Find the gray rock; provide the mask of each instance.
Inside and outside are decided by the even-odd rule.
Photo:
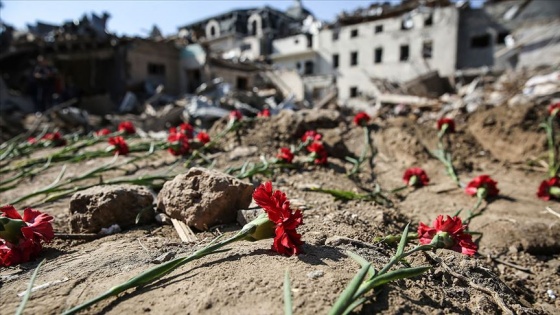
[[[183,221],[189,226],[201,230],[206,230],[210,227],[219,224],[235,223],[237,210],[247,208],[251,202],[253,186],[226,174],[219,172],[202,168],[191,168],[187,173],[178,175],[171,181],[165,183],[157,198],[157,208],[171,217]]]
[[[252,221],[256,219],[260,214],[264,213],[264,211],[261,207],[257,209],[239,210],[237,213],[237,222],[241,225],[243,226]]]
[[[98,233],[101,229],[117,224],[122,228],[125,228],[134,225],[136,217],[141,210],[151,206],[154,198],[148,189],[142,186],[126,185],[109,185],[107,186],[96,186],[74,194],[71,199],[69,208],[71,216],[70,219],[70,227],[72,232],[87,233]]]

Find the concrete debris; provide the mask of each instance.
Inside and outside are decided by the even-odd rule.
[[[148,207],[151,207],[154,200],[150,191],[146,188],[141,186],[127,185],[109,185],[107,186],[96,186],[77,193],[72,196],[69,207],[70,215],[70,228],[73,233],[98,233],[103,229],[116,224],[122,228],[126,228],[134,225],[136,217],[140,211]],[[147,220],[150,218],[142,218]]]
[[[185,222],[188,226],[204,231],[215,225],[232,223],[236,221],[237,210],[247,208],[251,202],[253,186],[223,173],[202,168],[192,168],[185,174],[177,175],[174,179],[165,183],[157,198],[157,208],[172,218]]]

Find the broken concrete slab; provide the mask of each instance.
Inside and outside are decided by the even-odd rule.
[[[187,173],[178,175],[172,180],[165,183],[157,198],[157,208],[171,217],[183,221],[189,226],[201,230],[206,230],[215,225],[232,223],[236,222],[237,210],[248,208],[252,198],[253,186],[223,173],[202,168],[191,168]]]
[[[152,205],[154,197],[146,187],[131,185],[109,185],[107,186],[96,186],[74,194],[71,199],[69,209],[71,215],[70,220],[70,228],[72,232],[79,233],[98,233],[101,229],[117,224],[122,228],[130,227],[135,224],[136,217],[140,211]]]

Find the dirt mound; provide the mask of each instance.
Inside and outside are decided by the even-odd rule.
[[[306,165],[298,169],[281,170],[270,177],[256,175],[253,184],[270,179],[276,188],[284,191],[294,204],[304,209],[304,223],[299,231],[304,241],[303,254],[288,258],[272,253],[270,240],[233,243],[230,251],[208,256],[182,267],[162,280],[100,303],[86,313],[283,314],[282,282],[285,270],[290,270],[295,314],[325,314],[360,267],[345,255],[348,249],[361,255],[380,269],[396,248],[375,242],[376,237],[399,233],[411,221],[414,230],[419,222],[431,223],[438,214],[452,214],[461,208],[463,218],[476,201],[453,183],[440,163],[429,152],[437,147],[434,122],[420,124],[405,117],[371,123],[371,136],[377,150],[372,169],[365,162],[358,176],[348,177],[346,173],[350,166],[343,157],[360,155],[363,144],[363,130],[351,123],[351,118],[333,110],[319,111],[283,112],[278,116],[249,120],[237,131],[226,135],[211,156],[215,170],[223,170],[263,156],[272,157],[281,146],[295,145],[306,130],[316,129],[322,133],[330,154],[328,167]],[[412,279],[393,282],[380,289],[356,313],[363,314],[444,313],[491,314],[495,313],[556,314],[560,309],[560,282],[560,220],[544,210],[547,205],[557,209],[555,204],[537,199],[535,193],[544,173],[509,165],[543,153],[543,135],[537,124],[545,115],[537,106],[511,108],[503,107],[482,110],[469,117],[456,117],[458,131],[449,138],[462,184],[481,174],[488,174],[498,181],[500,196],[483,204],[484,215],[471,221],[470,229],[483,234],[478,241],[480,255],[470,258],[445,250],[411,256],[407,262],[413,266],[428,265],[434,267],[424,275]],[[224,225],[197,234],[198,243],[183,244],[171,226],[143,225],[121,233],[90,242],[57,239],[44,253],[47,260],[36,281],[37,286],[49,282],[50,286],[34,292],[28,304],[28,313],[58,313],[91,298],[155,265],[155,259],[168,252],[176,256],[192,253],[220,233],[232,234],[240,226]],[[422,167],[431,179],[429,186],[388,195],[394,206],[383,206],[371,201],[339,201],[329,195],[306,190],[310,186],[351,191],[359,193],[370,192],[378,185],[386,191],[402,186],[402,173],[410,166]],[[0,300],[7,313],[14,311],[20,302],[16,294],[25,289],[32,270],[39,262],[30,262],[17,267],[0,269],[2,292]],[[61,170],[58,166],[37,177],[20,182],[18,189],[0,192],[2,204],[46,185],[55,180]],[[131,177],[163,171],[175,159],[162,150],[128,170]],[[40,205],[40,209],[54,215],[56,232],[68,232],[68,198]],[[67,166],[66,175],[76,176],[106,160],[93,160]],[[214,136],[228,124],[225,118],[210,130]],[[174,170],[183,173],[188,171],[176,163]],[[27,204],[36,206],[40,199],[30,199]],[[117,174],[109,173],[102,179],[107,180]]]

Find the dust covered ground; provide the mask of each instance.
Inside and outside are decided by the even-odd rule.
[[[260,155],[273,156],[281,146],[292,144],[307,130],[316,129],[323,134],[329,154],[329,167],[307,166],[297,170],[284,170],[269,177],[257,176],[252,180],[255,185],[269,179],[295,203],[304,209],[304,225],[298,229],[304,237],[303,254],[292,257],[280,256],[270,250],[271,240],[233,243],[229,252],[210,255],[182,267],[161,280],[99,303],[83,313],[94,314],[283,314],[282,285],[285,271],[289,269],[295,314],[326,314],[360,266],[344,254],[349,249],[367,258],[377,268],[382,267],[394,252],[394,247],[374,242],[375,237],[399,233],[409,221],[415,230],[419,222],[431,223],[438,214],[453,214],[458,210],[471,208],[476,200],[455,186],[440,163],[428,154],[436,147],[436,132],[433,121],[418,123],[413,116],[372,120],[371,137],[378,152],[371,166],[365,163],[355,179],[345,175],[351,165],[343,160],[345,156],[358,156],[362,147],[362,130],[351,123],[352,114],[336,111],[315,111],[285,112],[270,118],[260,118],[245,124],[241,130],[228,134],[209,157],[213,159],[215,169],[224,170],[231,166],[240,166],[246,161],[258,161]],[[446,250],[415,254],[408,261],[412,266],[432,265],[433,269],[416,278],[392,282],[376,292],[355,314],[435,314],[461,313],[469,314],[515,313],[520,314],[559,314],[560,298],[553,298],[547,291],[560,296],[560,219],[544,210],[547,205],[558,212],[558,203],[542,201],[535,196],[538,185],[546,176],[546,170],[538,161],[546,159],[546,138],[537,125],[547,116],[545,107],[526,105],[512,109],[506,106],[478,110],[474,114],[456,116],[457,132],[451,136],[455,162],[462,182],[466,183],[478,175],[488,174],[498,182],[500,196],[483,204],[485,214],[473,220],[469,229],[482,233],[478,255],[471,258]],[[235,224],[219,226],[197,234],[198,243],[182,244],[173,226],[152,223],[140,225],[117,234],[91,241],[55,239],[43,252],[47,261],[40,271],[35,284],[52,284],[33,293],[26,309],[27,314],[56,314],[96,296],[113,286],[155,265],[154,259],[169,251],[179,256],[193,252],[221,233],[232,233],[241,227]],[[431,179],[430,186],[391,195],[392,207],[382,206],[370,201],[336,201],[332,196],[306,190],[310,186],[359,192],[372,191],[377,183],[386,191],[402,186],[402,173],[410,166],[423,167]],[[0,270],[2,313],[13,313],[20,303],[18,293],[24,290],[39,260]],[[16,206],[29,205],[53,215],[55,231],[69,234],[69,198],[46,203],[39,196]],[[39,176],[20,182],[17,188],[0,193],[0,205],[47,185],[57,177],[61,166],[55,166]],[[176,158],[163,151],[129,168],[127,176],[156,173],[168,167]],[[67,165],[66,176],[74,176],[111,159],[105,158]],[[225,121],[218,121],[210,131],[211,135],[225,127]]]

